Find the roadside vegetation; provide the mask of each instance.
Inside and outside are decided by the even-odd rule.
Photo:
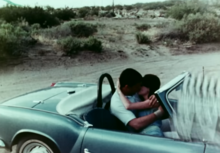
[[[19,26],[15,26],[9,23],[3,22],[0,26],[0,59],[2,59],[12,57],[19,57],[25,54],[27,49],[28,48],[34,45],[37,42],[31,36],[30,32],[25,30],[21,27]]]
[[[136,29],[142,31],[147,30],[152,27],[150,26],[152,25],[146,24],[140,24],[142,25],[138,25],[137,24]]]
[[[219,42],[220,40],[220,19],[218,15],[213,11],[209,9],[206,4],[198,0],[189,0],[185,1],[181,1],[173,6],[168,10],[167,15],[177,20],[173,23],[173,26],[168,27],[165,33],[161,35],[163,38],[184,40],[186,41],[190,41],[194,43],[202,43]]]
[[[150,44],[151,42],[151,41],[147,35],[139,32],[136,34],[136,39],[139,44]]]
[[[123,36],[126,32],[126,29],[122,28],[113,27],[112,30],[115,30],[115,34],[108,34],[102,29],[107,29],[106,25],[99,24],[98,20],[102,19],[118,17],[126,17],[125,12],[137,19],[144,18],[154,19],[155,17],[172,18],[172,20],[155,24],[145,23],[140,24],[135,22],[135,32],[131,33],[135,38],[138,44],[143,44],[148,45],[155,42],[162,41],[167,41],[169,45],[174,41],[200,43],[216,42],[220,41],[220,19],[218,15],[205,4],[199,0],[191,0],[181,1],[170,0],[162,2],[140,3],[129,5],[111,5],[103,7],[91,6],[93,7],[71,8],[68,7],[64,8],[56,9],[49,6],[45,7],[35,6],[36,7],[23,6],[5,6],[0,8],[0,59],[15,57],[20,57],[27,56],[29,50],[35,45],[39,43],[55,46],[65,54],[63,55],[72,56],[84,51],[90,51],[100,53],[105,49],[103,43],[108,40],[112,43],[119,43],[123,40]],[[153,38],[146,33],[153,28],[161,29],[157,39],[157,41],[150,39]],[[159,9],[159,15],[151,14],[148,13]],[[90,20],[97,20],[97,24],[89,23]],[[98,36],[97,33],[102,33],[102,37]],[[145,13],[139,14],[140,10]]]

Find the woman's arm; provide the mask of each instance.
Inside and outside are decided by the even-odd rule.
[[[151,108],[160,106],[158,105],[159,103],[157,105],[157,99],[155,97],[151,97],[148,99],[142,102],[137,102],[133,103],[128,100],[126,96],[122,93],[120,89],[120,84],[118,80],[117,85],[117,91],[124,106],[127,110],[139,110]]]
[[[154,97],[151,98],[151,97],[148,99],[142,102],[137,102],[133,103],[128,100],[121,91],[119,92],[118,93],[122,102],[124,106],[127,110],[139,110],[151,108],[158,107],[159,105],[159,103],[158,103],[156,98]]]

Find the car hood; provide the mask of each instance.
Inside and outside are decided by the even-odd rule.
[[[5,102],[4,101],[2,105],[12,106],[16,106],[23,107],[32,108],[39,104],[44,103],[46,103],[52,99],[54,99],[56,96],[57,98],[60,97],[62,95],[67,95],[67,90],[68,92],[71,88],[62,87],[56,88],[48,87],[50,88],[46,88],[39,90],[28,93],[22,95],[6,101]]]
[[[31,109],[41,110],[46,111],[57,113],[64,115],[69,114],[81,114],[88,111],[89,110],[96,104],[97,94],[97,84],[74,83],[59,83],[59,84],[52,87],[50,87],[31,92],[14,98],[6,101],[1,104],[2,105],[6,106],[19,107]],[[109,85],[103,85],[102,88],[102,92],[103,100],[107,102],[111,99],[109,97],[111,94],[111,89]]]
[[[78,92],[82,92],[91,86],[93,86],[96,84],[86,84],[80,85],[80,83],[74,83],[78,85],[72,86],[60,86],[50,87],[42,89],[27,93],[22,95],[3,102],[1,105],[8,106],[19,107],[37,109],[44,110],[48,111],[57,112],[56,109],[57,104],[68,96],[73,95]]]

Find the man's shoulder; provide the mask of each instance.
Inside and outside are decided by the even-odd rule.
[[[111,99],[111,103],[114,103],[120,101],[120,98],[117,92],[117,91],[112,95]]]
[[[115,91],[111,98],[112,99],[119,99],[120,98],[117,92],[118,91]]]

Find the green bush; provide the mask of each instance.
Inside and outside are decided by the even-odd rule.
[[[140,24],[142,25],[137,25],[136,28],[138,30],[145,31],[143,30],[147,30],[152,27],[150,26],[152,25],[146,24]]]
[[[109,12],[113,10],[113,7],[109,5],[105,7],[104,6],[104,10],[108,11]]]
[[[32,30],[36,30],[40,29],[40,24],[36,23],[34,24],[32,24],[31,27]]]
[[[81,51],[85,50],[89,50],[94,52],[98,52],[98,53],[102,51],[102,45],[101,41],[100,41],[95,38],[91,37],[87,39],[84,39],[74,38],[70,36],[69,37],[61,39],[58,40],[58,45],[62,47],[60,48],[65,52],[67,56],[71,56],[80,52]]]
[[[90,8],[88,7],[83,7],[79,9],[78,12],[78,16],[79,18],[83,18],[87,16],[87,14],[88,16],[90,12]]]
[[[148,36],[139,32],[139,33],[136,34],[136,39],[139,44],[147,44],[151,43],[151,41]]]
[[[76,54],[80,51],[83,50],[83,44],[81,40],[76,38],[74,38],[70,36],[68,37],[67,37],[63,39],[59,39],[57,43],[61,46],[61,48],[66,54],[68,56],[75,54]]]
[[[202,14],[199,13],[195,14],[191,14],[189,15],[184,19],[178,22],[178,30],[187,38],[191,41],[193,41],[197,43],[203,43],[220,41],[220,19],[214,15],[210,13]]]
[[[98,16],[99,14],[99,7],[92,7],[92,8],[89,14],[92,16]]]
[[[41,26],[42,27],[49,27],[58,25],[59,23],[58,19],[43,8],[38,6],[33,7],[27,7],[11,6],[8,6],[0,8],[0,18],[1,18],[7,22],[11,23],[15,22],[20,18],[24,19],[31,25],[35,23],[39,23]]]
[[[109,12],[104,16],[110,18],[111,18],[116,16],[114,12]]]
[[[42,29],[36,30],[35,30],[33,34],[39,35],[43,36],[47,38],[58,39],[65,37],[67,37],[71,35],[71,31],[69,23],[64,23],[60,25],[55,27]]]
[[[70,27],[72,34],[72,36],[81,37],[87,37],[91,36],[95,33],[97,32],[97,26],[92,24],[81,22],[74,22],[76,23],[71,23]]]
[[[116,14],[114,12],[110,11],[108,12],[103,12],[99,13],[99,17],[106,17],[111,18],[116,16]]]
[[[88,38],[89,39],[85,42],[85,46],[84,47],[89,50],[92,51],[97,52],[101,52],[102,50],[102,42],[93,37],[92,37]]]
[[[145,3],[143,6],[144,10],[150,10],[163,9],[167,9],[167,8],[172,6],[176,3],[175,2],[174,0],[171,0],[162,2],[157,2]]]
[[[133,8],[134,10],[134,6],[130,5],[124,5],[124,8],[128,11],[132,10]]]
[[[121,5],[115,5],[115,9],[116,8],[119,10],[123,10],[123,6]]]
[[[180,20],[184,17],[189,16],[187,15],[192,14],[200,13],[202,14],[208,11],[206,7],[207,6],[203,4],[203,3],[198,0],[189,0],[185,1],[181,1],[178,3],[177,3],[169,9],[167,13],[168,15],[169,16],[170,16],[175,19]]]
[[[71,20],[71,19],[76,17],[76,13],[70,8],[66,7],[67,8],[56,9],[53,14],[54,16],[61,20],[66,21]]]
[[[154,27],[159,28],[163,28],[168,27],[170,23],[168,22],[162,22],[155,24]]]
[[[36,43],[36,42],[30,35],[30,33],[24,30],[21,27],[17,26],[13,26],[12,24],[6,23],[4,23],[0,25],[0,58],[3,58],[16,57],[24,55],[26,52],[27,48]]]

